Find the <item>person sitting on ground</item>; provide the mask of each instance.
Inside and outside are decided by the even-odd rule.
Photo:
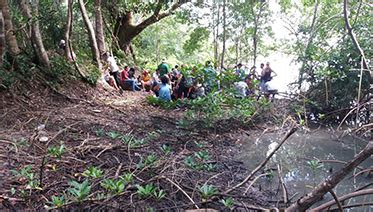
[[[245,71],[246,70],[242,69],[242,64],[240,63],[238,64],[237,64],[235,72],[236,76],[237,76],[242,80],[246,79],[245,78]]]
[[[206,64],[206,66],[204,70],[204,82],[203,84],[206,90],[206,92],[210,92],[213,91],[214,88],[218,87],[218,84],[216,80],[217,76],[216,70],[214,69],[213,64],[211,61],[207,61]]]
[[[129,68],[130,67],[126,65],[122,71],[121,70],[120,76],[121,84],[119,85],[123,86],[125,81],[125,80],[129,79],[129,73],[128,75]]]
[[[107,62],[107,66],[109,66],[105,69],[108,69],[111,76],[113,76],[115,80],[117,85],[120,84],[120,79],[119,66],[118,66],[116,61],[114,57],[108,52],[107,52],[103,54],[103,59]]]
[[[160,72],[159,76],[162,77],[165,75],[168,75],[170,72],[170,68],[168,64],[167,64],[165,59],[163,59],[161,63],[160,65],[159,63],[158,69]]]
[[[188,95],[191,99],[195,99],[200,97],[204,97],[205,95],[205,89],[200,83],[198,80],[194,80],[193,82],[193,86],[189,89],[189,93]]]
[[[149,72],[147,70],[143,70],[142,74],[140,78],[141,85],[143,90],[147,91],[148,93],[151,90],[152,86],[152,82]]]
[[[169,77],[167,75],[163,75],[165,76],[161,77],[161,81],[162,83],[160,87],[159,94],[158,98],[163,101],[171,101],[171,88],[169,84],[170,82]]]
[[[243,98],[247,96],[248,85],[247,84],[245,81],[238,81],[240,82],[235,82],[234,85],[235,89],[236,93],[235,91],[235,96],[239,98]]]
[[[183,74],[180,74],[180,77],[178,81],[177,82],[176,87],[177,93],[177,97],[181,99],[188,98],[189,98],[190,93],[190,89],[193,85],[193,80],[191,75],[188,70],[186,70],[181,73]]]
[[[159,77],[160,70],[158,68],[152,75],[152,90],[156,95],[157,97],[158,95],[159,90],[161,82],[161,81]]]
[[[116,90],[120,90],[113,76],[112,77],[107,69],[104,73],[104,79],[106,82],[107,83]]]
[[[244,81],[236,82],[234,83],[236,91],[236,96],[240,98],[243,98],[248,96],[252,94],[254,92],[249,88],[252,87],[252,79],[250,75],[249,75],[245,77]]]
[[[135,72],[136,72],[135,68],[131,67],[128,72],[128,80],[127,78],[124,82],[123,88],[126,90],[136,91],[140,91],[141,89],[138,84],[138,82],[136,78],[135,77]]]
[[[172,69],[172,73],[171,77],[172,77],[171,81],[177,81],[177,79],[178,79],[180,74],[179,67],[178,65],[174,65],[176,66]]]

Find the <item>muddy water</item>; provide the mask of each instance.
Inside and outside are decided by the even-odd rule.
[[[276,168],[279,163],[283,169],[282,175],[290,196],[296,195],[293,200],[309,192],[312,188],[331,174],[341,168],[344,164],[326,162],[322,163],[323,167],[312,169],[308,162],[311,160],[331,160],[348,161],[352,159],[354,155],[364,148],[368,142],[352,136],[337,137],[342,134],[331,130],[324,129],[322,130],[316,130],[309,132],[297,132],[284,144],[268,164],[267,168]],[[256,134],[242,137],[240,143],[241,149],[237,159],[243,162],[248,169],[251,170],[256,167],[277,144],[281,139],[284,134],[272,133],[266,133],[262,135]],[[373,177],[369,177],[365,174],[354,178],[350,175],[337,186],[334,190],[338,197],[354,191],[358,188],[369,183],[373,182]],[[281,195],[282,189],[278,190],[278,176],[277,171],[273,171],[273,178],[263,178],[260,183],[263,189],[263,187]],[[373,195],[353,199],[346,203],[350,204],[362,202],[373,202]],[[370,158],[363,162],[360,166],[365,168],[369,167],[373,168],[373,155]],[[373,211],[373,206],[368,206],[351,209],[350,211]],[[329,193],[320,204],[333,199]]]

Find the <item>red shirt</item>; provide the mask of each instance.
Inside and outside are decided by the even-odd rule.
[[[122,82],[123,82],[127,79],[129,78],[128,72],[129,71],[125,69],[121,72],[120,77]]]

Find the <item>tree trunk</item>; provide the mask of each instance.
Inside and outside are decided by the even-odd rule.
[[[25,0],[21,0],[20,4],[23,15],[26,16],[31,24],[31,42],[34,50],[36,54],[38,60],[41,66],[48,69],[50,68],[50,65],[49,58],[43,44],[41,32],[40,31],[39,22],[36,18],[32,18],[38,16],[38,7],[39,1],[37,0],[33,1],[33,2],[30,9],[29,1]]]
[[[216,23],[214,23],[214,29],[213,27],[214,33],[214,63],[217,63],[219,59],[218,50],[219,40],[218,42],[219,30],[220,14],[220,6],[218,3],[216,8],[217,10],[217,16]],[[214,20],[215,22],[215,17]],[[215,12],[214,13],[215,15]]]
[[[95,25],[97,45],[101,56],[106,52],[104,35],[103,22],[101,7],[101,0],[95,0]]]
[[[12,21],[10,14],[7,0],[0,0],[1,3],[0,3],[3,16],[4,20],[5,36],[6,44],[8,48],[9,53],[13,56],[17,55],[20,52],[16,38],[14,34],[14,31]]]
[[[133,22],[133,15],[131,11],[127,11],[119,17],[117,19],[115,26],[114,33],[115,31],[118,38],[120,47],[126,54],[131,54],[131,41],[137,36],[146,28],[151,25],[157,22],[174,13],[174,11],[184,4],[191,1],[189,0],[179,0],[172,4],[172,5],[166,12],[161,12],[162,7],[166,6],[164,1],[159,1],[155,7],[153,14],[149,17],[140,23],[136,25]]]
[[[349,21],[348,14],[348,0],[344,0],[344,6],[343,10],[345,22],[346,27],[348,31],[348,33],[352,40],[355,47],[359,53],[361,55],[364,67],[364,69],[369,69],[368,63],[367,63],[363,49],[360,46],[357,40],[355,33],[354,33],[350,23]]]
[[[253,66],[256,66],[256,62],[258,53],[258,31],[260,23],[259,23],[263,9],[264,9],[265,2],[261,2],[263,3],[260,3],[258,14],[257,15],[255,10],[254,12],[254,7],[252,7],[252,12],[254,16],[254,25],[253,40]]]
[[[5,26],[4,21],[3,14],[1,10],[0,11],[0,68],[2,68],[3,64],[3,56],[5,49],[5,36],[4,31],[5,29],[4,24]]]
[[[79,4],[79,7],[82,14],[84,23],[87,29],[88,33],[89,40],[91,48],[93,60],[97,67],[101,70],[100,53],[97,45],[95,33],[93,26],[90,20],[89,19],[87,11],[84,4],[83,0],[78,0]]]
[[[223,0],[223,44],[222,48],[221,63],[221,67],[223,70],[224,66],[224,63],[226,47],[226,0]]]
[[[71,58],[72,60],[76,59],[73,57],[71,46],[73,45],[70,45],[70,36],[72,29],[72,23],[73,13],[72,15],[73,0],[68,0],[67,3],[67,21],[64,38],[66,43],[65,52],[65,54],[67,58]]]
[[[313,39],[316,33],[315,32],[315,26],[317,17],[317,13],[319,4],[319,0],[316,0],[315,6],[314,8],[313,19],[312,19],[310,35],[308,39],[307,44],[304,51],[302,61],[303,59],[301,70],[300,68],[298,87],[300,90],[303,80],[303,76],[305,72],[305,61],[306,57],[308,54],[309,49],[313,41]]]
[[[318,186],[305,196],[301,198],[285,210],[287,211],[305,211],[311,207],[314,204],[322,199],[322,197],[332,189],[341,181],[356,167],[362,162],[368,158],[373,154],[373,141],[371,141],[361,152],[354,157],[354,159],[347,163],[342,169],[330,176],[323,182],[318,185]]]

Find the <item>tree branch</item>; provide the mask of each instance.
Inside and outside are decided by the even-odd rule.
[[[359,191],[350,193],[345,195],[338,198],[339,202],[342,202],[346,200],[354,197],[366,195],[371,194],[373,194],[373,189],[367,189]],[[332,200],[319,206],[313,209],[313,210],[318,211],[320,211],[329,207],[334,206],[332,205],[336,204],[335,200]]]
[[[292,127],[287,133],[280,143],[277,146],[265,159],[262,163],[253,170],[244,180],[233,187],[225,191],[224,194],[227,194],[240,187],[250,180],[261,168],[263,168],[275,153],[282,145],[292,134],[296,132],[297,128],[296,127]]]
[[[135,26],[136,35],[142,32],[146,27],[157,22],[166,17],[174,13],[175,9],[176,10],[182,5],[188,2],[190,2],[190,0],[180,0],[175,3],[167,10],[163,12],[161,12],[162,5],[165,3],[163,0],[159,0],[153,14],[142,22]]]
[[[287,211],[305,211],[309,208],[315,203],[319,201],[323,196],[337,185],[341,181],[357,166],[366,159],[370,157],[373,153],[373,141],[371,141],[361,152],[354,157],[354,159],[349,162],[342,169],[330,176],[325,180],[321,183],[313,190],[305,196],[299,199],[298,201],[287,208]]]

